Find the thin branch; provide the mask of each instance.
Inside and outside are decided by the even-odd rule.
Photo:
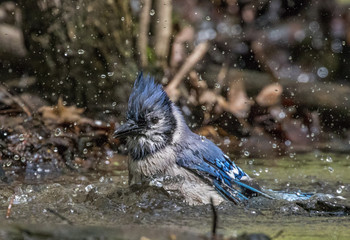
[[[140,24],[139,37],[137,42],[140,53],[140,58],[142,67],[143,67],[147,66],[148,62],[147,55],[148,37],[150,21],[150,13],[152,0],[142,0],[141,3],[143,7],[142,7],[140,15]]]
[[[159,65],[165,69],[167,66],[167,60],[169,53],[170,39],[172,32],[172,0],[156,0],[157,20],[155,31],[155,52],[157,56],[157,60]]]
[[[217,214],[214,203],[212,196],[210,199],[210,203],[212,210],[213,214],[213,218],[212,233],[212,238],[213,240],[216,239],[217,227],[217,223],[218,219]]]
[[[73,222],[68,219],[56,211],[50,208],[46,208],[46,210],[56,216],[62,220],[67,222],[69,225],[73,225]]]
[[[221,90],[225,80],[228,73],[229,67],[228,68],[229,64],[228,61],[227,61],[223,63],[221,68],[218,74],[217,79],[217,83],[219,87],[216,87],[214,91],[216,94],[220,94],[221,92]]]
[[[13,101],[26,113],[28,117],[31,117],[32,115],[29,109],[28,108],[21,99],[22,98],[14,96],[7,91],[4,87],[0,87],[0,91],[2,92]]]
[[[6,219],[10,218],[11,212],[12,207],[14,200],[16,194],[14,193],[11,198],[8,206],[6,215]]]
[[[165,90],[169,95],[179,86],[183,79],[190,71],[204,56],[207,52],[209,48],[209,43],[208,41],[198,44],[191,54],[186,60],[181,67],[177,73],[174,77],[166,87]]]

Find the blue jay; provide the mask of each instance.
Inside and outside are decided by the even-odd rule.
[[[161,85],[154,82],[154,78],[149,76],[144,77],[141,72],[136,80],[128,102],[127,121],[114,132],[114,137],[125,137],[129,156],[129,184],[136,184],[153,178],[166,177],[177,179],[174,183],[167,186],[166,190],[177,190],[189,205],[209,204],[211,197],[216,205],[228,199],[237,204],[245,203],[249,195],[256,194],[270,196],[249,185],[251,178],[213,143],[207,139],[192,132],[186,124],[181,112],[168,97]]]

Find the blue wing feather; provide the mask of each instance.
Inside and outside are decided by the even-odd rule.
[[[192,143],[199,143],[191,149],[187,147],[183,149],[182,153],[178,157],[177,164],[195,173],[205,180],[210,182],[221,195],[237,204],[245,201],[248,199],[244,194],[246,189],[270,198],[268,195],[240,181],[243,176],[247,176],[247,174],[243,172],[241,168],[237,167],[213,142],[194,134],[190,137],[199,139],[193,139]]]

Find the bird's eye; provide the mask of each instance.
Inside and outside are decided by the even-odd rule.
[[[153,124],[157,124],[159,122],[159,118],[158,117],[155,117],[151,118],[152,125]]]

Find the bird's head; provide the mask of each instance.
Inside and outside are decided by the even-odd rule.
[[[154,83],[154,78],[149,76],[145,77],[144,78],[141,72],[136,80],[128,102],[127,121],[114,132],[114,137],[126,137],[127,141],[127,145],[129,153],[134,160],[138,160],[142,159],[149,154],[152,154],[163,148],[172,141],[173,134],[176,127],[176,123],[172,109],[172,103],[160,84]]]

